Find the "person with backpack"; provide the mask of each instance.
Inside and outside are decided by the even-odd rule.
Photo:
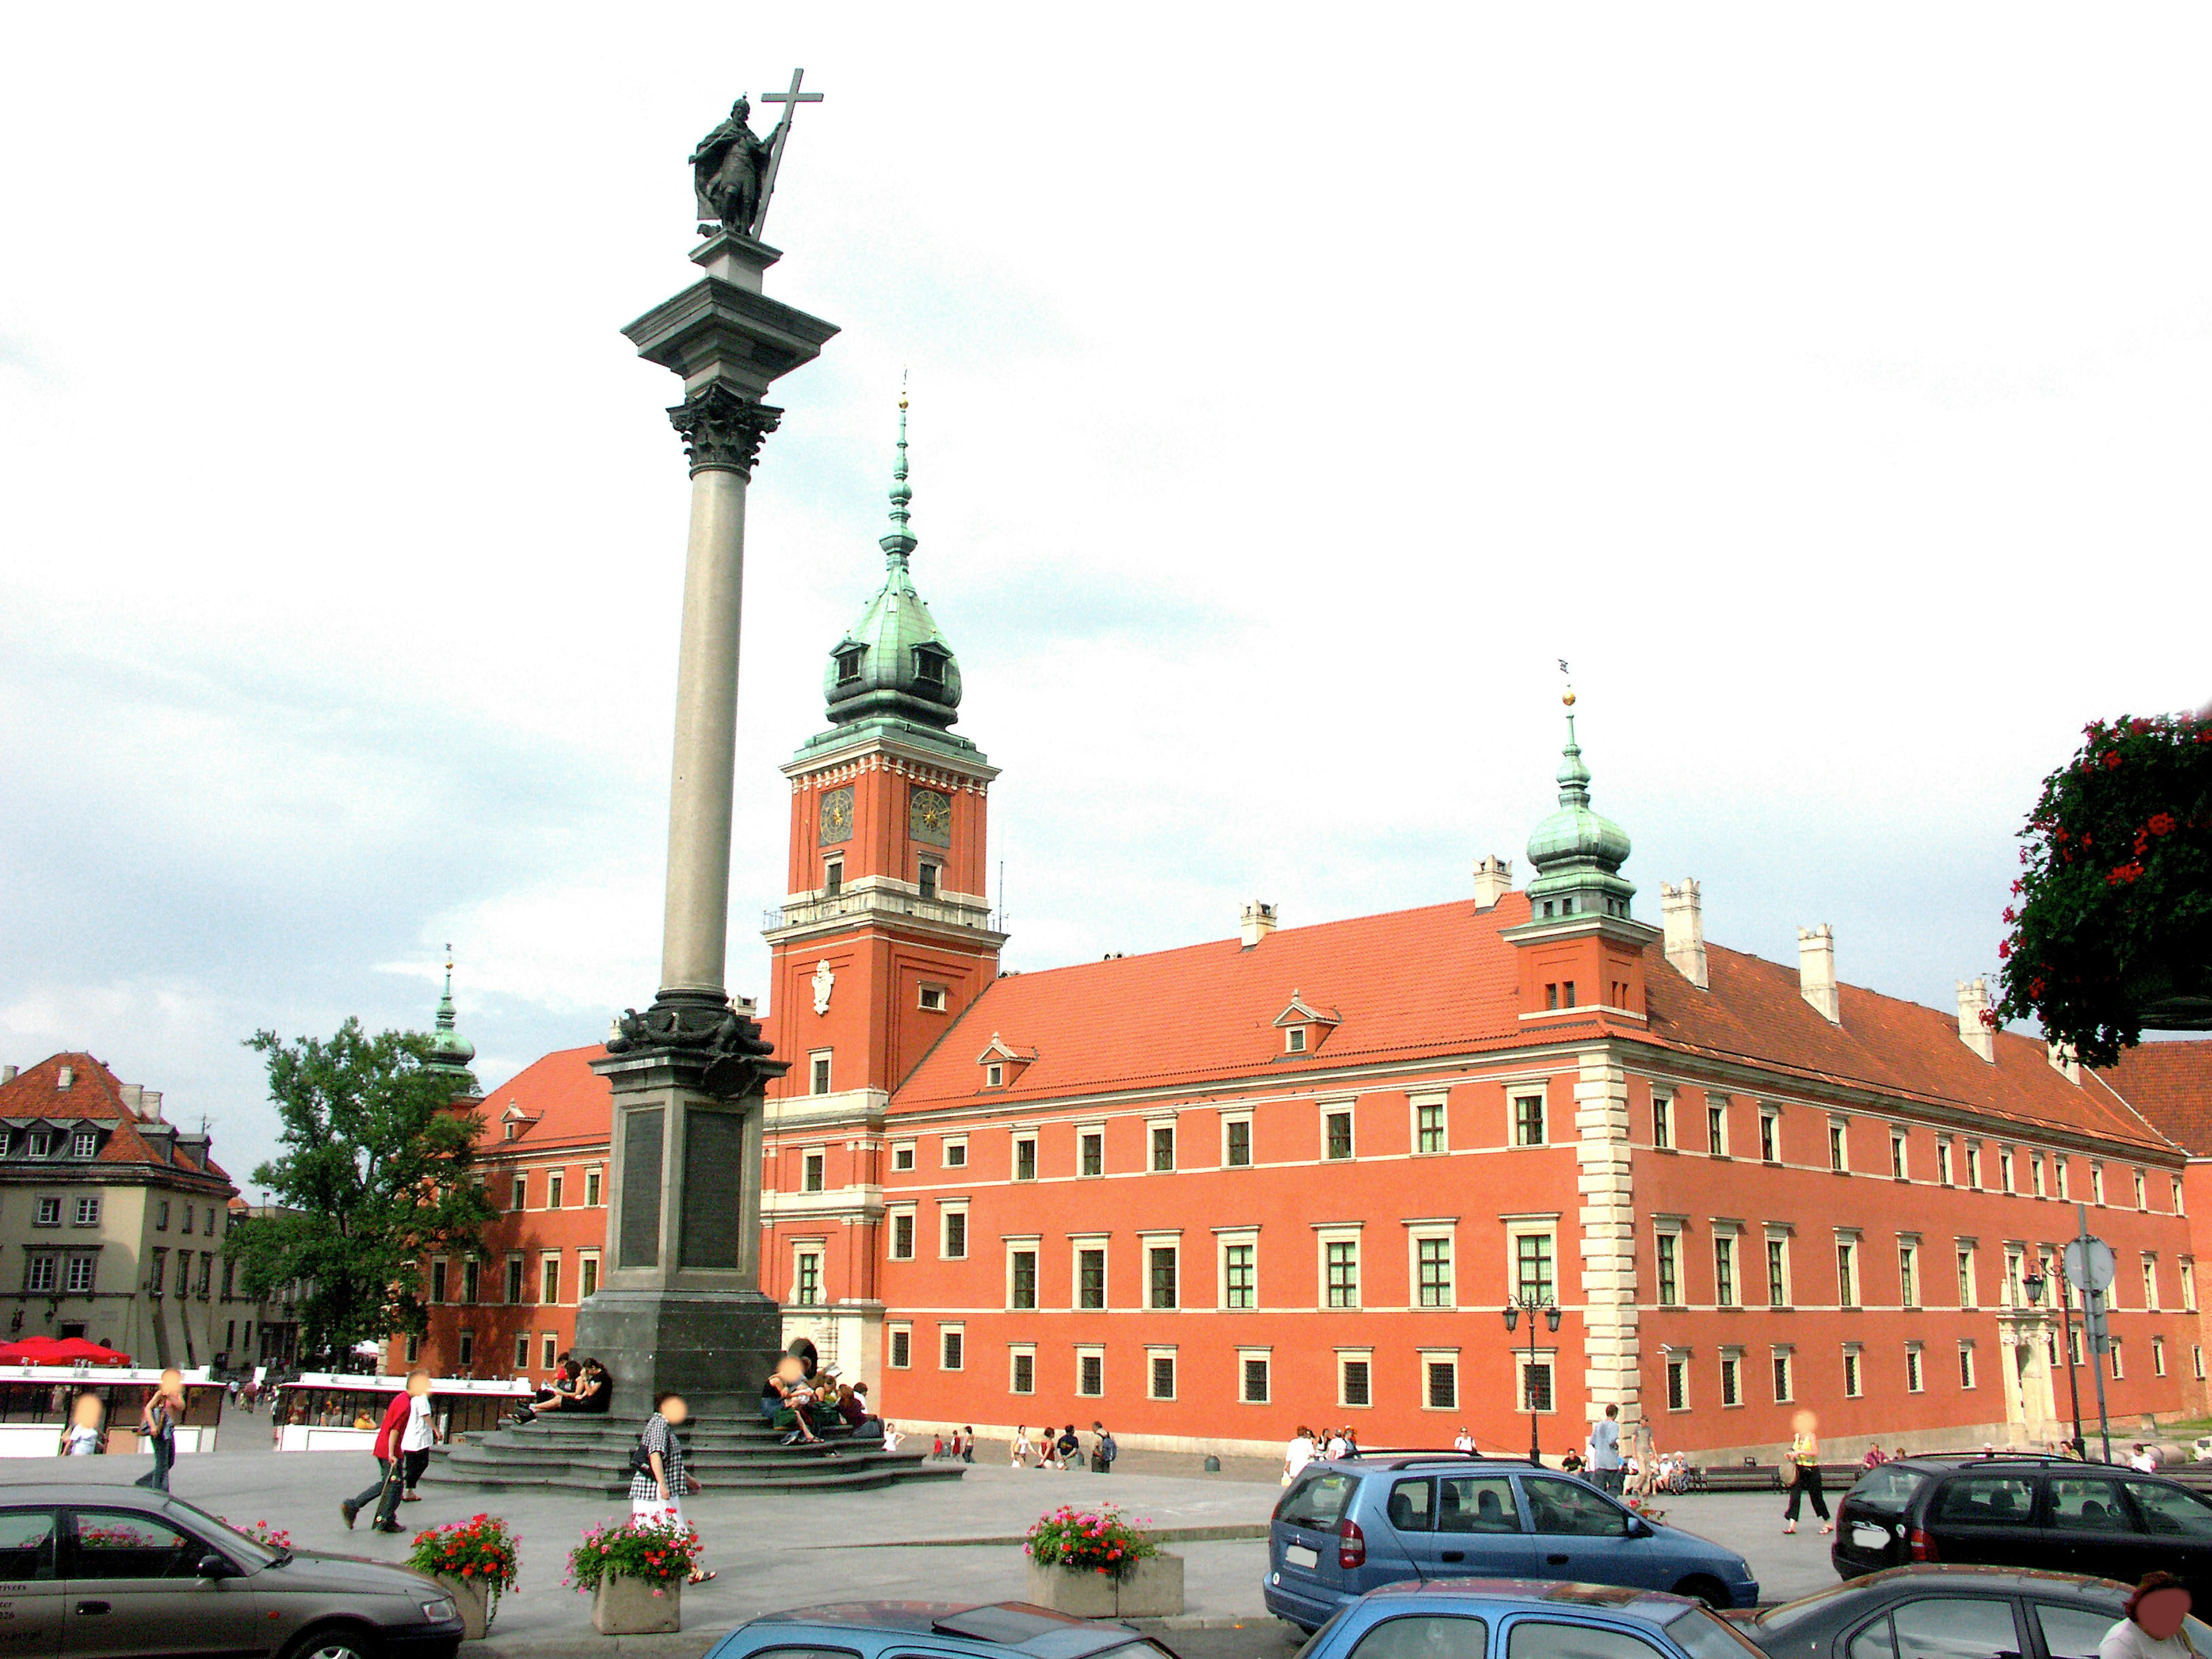
[[[1109,1474],[1118,1455],[1118,1448],[1113,1437],[1100,1423],[1094,1421],[1092,1431],[1095,1437],[1091,1455],[1091,1469],[1096,1474]]]

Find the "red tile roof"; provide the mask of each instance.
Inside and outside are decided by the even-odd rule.
[[[519,1152],[577,1144],[607,1144],[611,1132],[611,1085],[590,1070],[590,1062],[605,1053],[603,1045],[594,1044],[546,1054],[507,1082],[488,1091],[475,1109],[481,1114],[480,1156],[508,1148]],[[525,1116],[514,1143],[504,1140],[504,1121],[511,1104]]]
[[[72,1052],[53,1054],[0,1086],[0,1119],[44,1119],[51,1121],[101,1121],[113,1123],[98,1157],[100,1163],[154,1165],[229,1182],[227,1174],[210,1157],[197,1156],[191,1148],[173,1141],[174,1158],[165,1157],[154,1143],[169,1137],[143,1133],[137,1112],[125,1101],[121,1083],[104,1064],[88,1053]],[[72,1073],[69,1088],[61,1087],[60,1074],[65,1067]]]
[[[1515,947],[1498,935],[1529,918],[1527,898],[1516,891],[1485,913],[1467,901],[1273,933],[1248,950],[1237,939],[997,979],[894,1094],[894,1110],[994,1100],[1025,1102],[1134,1088],[1173,1088],[1549,1043],[1610,1034],[1919,1102],[1940,1103],[2171,1153],[2164,1139],[2089,1073],[2078,1087],[2051,1066],[2039,1042],[2000,1033],[1993,1066],[1959,1040],[1955,1015],[1849,985],[1841,988],[1843,1024],[1832,1026],[1802,999],[1796,969],[1709,946],[1709,991],[1699,992],[1670,967],[1656,942],[1645,952],[1650,1028],[1592,1012],[1584,1019],[1547,1019],[1538,1032],[1521,1026]],[[1274,1023],[1294,992],[1342,1017],[1322,1052],[1286,1054]],[[975,1057],[991,1033],[1037,1057],[1004,1088],[985,1091]]]
[[[2193,1157],[2212,1157],[2212,1039],[2147,1041],[2123,1054],[2118,1064],[2100,1073],[2114,1090],[2165,1135],[2183,1146]]]

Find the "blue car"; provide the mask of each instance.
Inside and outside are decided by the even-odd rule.
[[[825,1605],[762,1615],[737,1628],[708,1651],[707,1659],[1176,1659],[1171,1650],[1122,1623],[1079,1620],[1024,1603],[972,1605],[875,1600]]]
[[[1721,1608],[1755,1605],[1759,1585],[1742,1556],[1696,1535],[1646,1518],[1577,1477],[1516,1462],[1440,1455],[1311,1463],[1285,1493],[1273,1515],[1264,1595],[1270,1612],[1311,1632],[1345,1605],[1382,1585],[1475,1577],[1542,1580],[1606,1585],[1692,1597]]]
[[[1300,1652],[1299,1659],[1763,1659],[1759,1650],[1698,1601],[1617,1587],[1504,1580],[1457,1580],[1434,1583],[1401,1583],[1383,1587],[1346,1605]]]

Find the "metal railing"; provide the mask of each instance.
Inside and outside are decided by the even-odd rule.
[[[768,930],[875,914],[908,915],[954,926],[996,932],[1004,932],[1000,914],[980,911],[975,908],[896,891],[878,889],[812,896],[792,900],[764,910],[763,926]]]

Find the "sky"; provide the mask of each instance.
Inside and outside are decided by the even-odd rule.
[[[1627,6],[605,7],[39,8],[11,21],[0,283],[0,1060],[87,1048],[197,1124],[242,1182],[276,1132],[247,1035],[428,1024],[445,944],[487,1086],[551,1048],[590,1043],[655,987],[686,484],[669,374],[637,359],[619,328],[695,279],[688,150],[729,106],[805,70],[808,89],[767,223],[769,293],[842,331],[787,380],[750,494],[732,910],[732,988],[765,989],[760,912],[781,898],[789,797],[775,767],[822,725],[821,666],[878,584],[900,376],[910,376],[915,580],[963,665],[961,730],[1004,769],[990,802],[1017,969],[1227,937],[1253,896],[1297,925],[1468,896],[1474,858],[1513,858],[1553,804],[1565,657],[1597,806],[1627,829],[1645,919],[1662,881],[1698,877],[1713,942],[1792,963],[1797,925],[1833,923],[1842,978],[1949,1009],[1955,980],[1993,969],[2020,821],[2090,718],[2204,703],[2212,393],[2210,15],[2195,8]]]

